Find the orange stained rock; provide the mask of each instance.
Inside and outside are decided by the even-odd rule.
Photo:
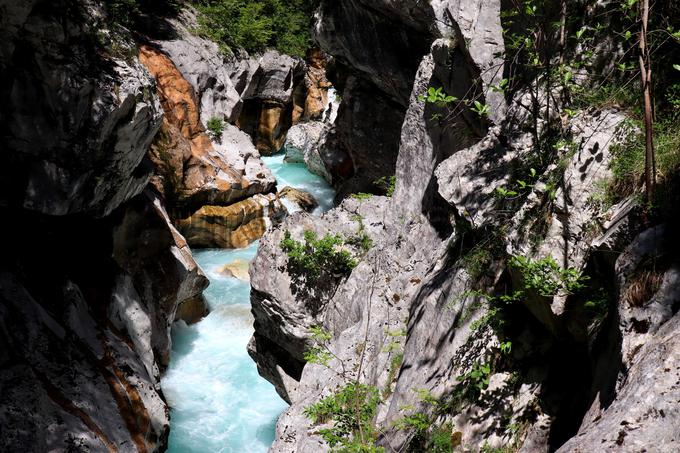
[[[178,226],[181,232],[192,247],[204,247],[237,248],[244,247],[263,235],[267,227],[266,217],[276,216],[279,211],[285,208],[279,203],[275,194],[267,195],[258,195],[227,206],[204,206],[188,218],[178,221]]]
[[[228,165],[217,155],[210,138],[201,124],[199,106],[193,88],[173,63],[171,59],[160,51],[148,45],[141,45],[139,58],[141,62],[157,80],[157,90],[165,115],[163,131],[171,139],[166,139],[165,153],[174,155],[164,157],[165,170],[174,173],[173,179],[183,182],[183,188],[176,188],[182,192],[193,193],[213,184],[218,191],[229,192],[233,189],[241,190],[251,184],[243,176]],[[173,129],[179,131],[179,137],[172,134]],[[226,199],[232,197],[220,197]]]
[[[144,44],[140,49],[140,61],[156,79],[158,92],[164,111],[165,115],[169,122],[179,128],[185,138],[192,139],[204,135],[204,130],[200,122],[200,115],[197,101],[192,87],[168,57],[159,51]]]
[[[283,129],[288,129],[283,125],[286,121],[284,117],[286,113],[285,107],[275,102],[269,102],[265,101],[262,106],[259,122],[256,146],[260,152],[270,154],[279,150],[283,145],[285,141],[286,135]]]

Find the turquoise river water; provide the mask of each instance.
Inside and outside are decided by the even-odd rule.
[[[194,251],[194,257],[211,281],[205,295],[210,307],[210,314],[196,324],[188,326],[183,322],[175,323],[172,329],[173,346],[170,365],[162,381],[162,387],[171,409],[171,430],[168,452],[173,453],[265,453],[273,441],[276,420],[287,404],[279,398],[272,385],[258,375],[255,364],[247,354],[246,347],[253,332],[253,320],[250,310],[249,293],[250,287],[248,282],[220,274],[219,269],[226,264],[238,261],[250,262],[256,254],[258,242],[246,248],[234,250],[211,249]],[[331,209],[334,192],[324,179],[309,172],[304,164],[284,164],[283,154],[262,158],[276,176],[279,189],[287,185],[312,193],[320,203],[317,213]]]

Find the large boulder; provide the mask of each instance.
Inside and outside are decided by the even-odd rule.
[[[300,80],[303,76],[304,66],[304,62],[297,58],[282,54],[274,50],[269,50],[257,58],[257,68],[249,82],[242,93],[243,98],[248,99],[258,99],[265,100],[282,104],[289,104],[293,99],[293,94],[295,86],[295,82]]]
[[[191,246],[203,248],[241,248],[260,238],[271,225],[280,221],[287,212],[276,194],[259,194],[245,200],[226,206],[204,206],[187,218],[178,220],[178,227]]]
[[[293,188],[288,185],[279,191],[279,196],[291,203],[299,209],[301,209],[307,212],[312,212],[319,206],[317,201],[312,194],[303,190]]]
[[[239,92],[244,101],[244,106],[237,123],[239,127],[251,136],[258,150],[264,154],[271,154],[280,150],[285,140],[287,130],[293,125],[295,114],[294,95],[295,87],[302,83],[305,75],[305,63],[300,60],[271,50],[258,57],[252,57],[249,61],[239,62],[234,74],[238,81],[236,85]]]

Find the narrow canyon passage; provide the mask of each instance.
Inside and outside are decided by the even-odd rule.
[[[162,382],[163,389],[171,409],[171,431],[168,451],[172,453],[209,452],[266,452],[273,441],[276,421],[279,415],[287,406],[279,397],[271,384],[258,375],[256,366],[247,353],[246,346],[253,332],[253,318],[250,311],[250,286],[247,280],[248,265],[256,254],[259,240],[244,249],[216,249],[194,250],[194,257],[210,280],[210,285],[205,294],[211,313],[197,324],[188,326],[182,321],[175,324],[172,331],[173,349],[169,368]],[[307,191],[316,198],[320,205],[314,213],[321,214],[333,206],[334,191],[323,178],[309,172],[303,163],[284,163],[284,153],[262,158],[277,178],[279,189],[288,186]],[[228,265],[235,278],[225,273],[225,265]]]

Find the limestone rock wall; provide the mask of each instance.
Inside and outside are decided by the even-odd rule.
[[[0,449],[4,451],[110,451],[150,452],[166,450],[169,428],[168,410],[160,386],[160,372],[167,366],[170,350],[169,328],[179,304],[199,296],[209,282],[192,258],[187,242],[172,225],[160,198],[146,189],[153,169],[145,155],[162,122],[163,112],[152,77],[136,57],[136,45],[126,30],[111,24],[98,2],[0,2],[0,27],[3,39],[0,59],[2,136],[2,190],[0,234],[8,240],[0,262]]]
[[[392,197],[350,198],[318,220],[300,212],[264,236],[251,272],[251,296],[256,330],[248,348],[260,371],[292,406],[280,417],[272,452],[311,452],[330,449],[319,433],[333,422],[314,425],[304,410],[354,380],[376,387],[381,394],[376,416],[377,444],[389,451],[425,451],[416,431],[398,427],[404,415],[430,414],[430,424],[448,427],[455,446],[469,450],[508,447],[521,452],[574,451],[667,451],[677,447],[677,411],[671,406],[678,396],[675,336],[678,299],[675,289],[677,246],[665,229],[657,228],[640,234],[640,218],[630,199],[611,208],[597,201],[598,188],[609,178],[608,164],[624,115],[616,109],[585,109],[562,124],[569,146],[556,150],[555,165],[535,170],[529,186],[518,196],[499,196],[502,191],[519,187],[538,144],[531,125],[542,131],[560,118],[532,118],[527,102],[533,89],[541,102],[555,102],[536,85],[502,95],[490,88],[501,80],[503,44],[500,1],[367,2],[351,0],[322,3],[315,32],[323,49],[344,65],[342,109],[320,152],[321,159],[343,152],[352,169],[343,176],[326,165],[342,194],[370,185],[371,163],[382,170],[394,168],[397,187]],[[307,289],[287,271],[287,258],[279,244],[286,230],[298,241],[306,230],[352,236],[364,231],[373,242],[351,274],[323,292]],[[562,268],[572,267],[588,276],[586,293],[549,296],[528,293],[502,310],[509,331],[490,327],[494,306],[481,293],[510,294],[521,287],[522,276],[507,260],[515,254],[536,260],[552,257]],[[490,107],[488,115],[477,115],[463,103],[457,115],[442,120],[434,106],[421,100],[429,87],[442,87],[446,93],[475,100]],[[316,343],[309,329],[322,325],[332,336],[326,347],[333,353],[326,366],[306,362],[305,354]],[[461,393],[469,372],[482,364],[490,364],[488,382],[473,400]],[[592,310],[597,304],[609,314],[600,318]],[[512,341],[511,353],[500,352],[504,341]],[[399,139],[380,140],[393,129]],[[608,293],[607,300],[594,300],[601,291]],[[379,125],[359,118],[384,119]]]
[[[141,46],[140,59],[157,80],[158,93],[165,112],[163,128],[152,149],[151,157],[157,167],[160,187],[173,208],[192,211],[206,204],[227,204],[238,201],[258,193],[271,191],[275,181],[270,172],[259,160],[259,155],[248,139],[232,126],[227,124],[214,144],[201,121],[201,114],[194,89],[167,56],[149,46]]]
[[[50,215],[84,214],[107,215],[122,203],[140,193],[148,182],[150,169],[145,160],[146,151],[160,126],[163,112],[153,89],[153,80],[136,59],[128,59],[123,55],[135,47],[129,36],[116,35],[118,56],[105,46],[110,44],[97,42],[97,22],[102,20],[102,11],[89,2],[64,8],[60,4],[40,1],[26,1],[7,6],[2,18],[4,39],[0,67],[3,83],[0,90],[3,112],[0,134],[3,138],[3,151],[0,156],[2,199],[1,206],[22,206],[26,209]]]

